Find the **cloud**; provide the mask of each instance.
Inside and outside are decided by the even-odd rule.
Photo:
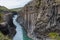
[[[13,8],[22,7],[30,1],[32,0],[0,0],[0,5],[3,6],[4,6],[10,9]]]

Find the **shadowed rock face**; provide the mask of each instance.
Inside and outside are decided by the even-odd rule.
[[[15,31],[16,28],[14,24],[13,23],[13,13],[7,13],[9,14],[4,14],[3,18],[4,20],[4,22],[0,23],[0,31],[5,35],[9,35],[12,39],[13,37],[16,33],[16,29]]]
[[[6,35],[10,36],[12,39],[14,35],[15,37],[16,29],[15,31],[16,28],[14,24],[13,23],[13,16],[17,14],[17,12],[15,11],[10,10],[4,7],[5,6],[0,6],[0,31],[5,35]]]
[[[26,30],[27,31],[27,35],[34,40],[34,39],[38,39],[36,40],[40,39],[39,40],[43,38],[48,37],[48,34],[51,32],[55,32],[59,34],[60,34],[59,30],[60,32],[60,24],[59,26],[60,22],[59,19],[60,21],[60,5],[56,4],[55,5],[55,0],[34,0],[32,1],[26,5],[25,5],[24,9],[23,7],[22,9],[18,15],[17,21],[22,25],[23,25],[23,26]]]
[[[9,34],[8,24],[4,23],[5,24],[0,24],[0,31],[4,34],[6,35]]]

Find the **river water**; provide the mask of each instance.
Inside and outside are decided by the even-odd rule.
[[[17,16],[18,15],[14,15],[13,20],[14,25],[16,26],[16,30],[17,32],[13,39],[14,40],[33,40],[31,39],[27,36],[27,35],[25,31],[21,26],[20,24],[16,22]]]
[[[13,20],[14,25],[15,23],[17,33],[16,34],[14,38],[12,39],[15,40],[23,40],[23,32],[22,28],[16,21],[17,15],[14,15]]]

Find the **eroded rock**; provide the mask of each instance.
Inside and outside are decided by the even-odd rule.
[[[28,4],[23,7],[25,8],[22,8],[22,9],[18,15],[17,21],[22,25],[23,25],[23,26],[26,30],[27,31],[27,35],[34,40],[34,39],[37,40],[38,40],[48,37],[48,34],[51,32],[55,32],[59,34],[60,34],[59,32],[60,28],[60,24],[59,26],[60,22],[59,24],[60,17],[59,19],[60,15],[60,4],[58,4],[54,1],[56,0],[34,0],[28,3]]]

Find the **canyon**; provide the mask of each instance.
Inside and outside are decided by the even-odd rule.
[[[28,37],[33,39],[34,40],[45,40],[45,38],[49,38],[49,35],[48,34],[52,32],[55,32],[59,34],[60,36],[60,3],[55,0],[33,0],[31,1],[27,4],[19,11],[17,21],[25,30],[27,33]]]

